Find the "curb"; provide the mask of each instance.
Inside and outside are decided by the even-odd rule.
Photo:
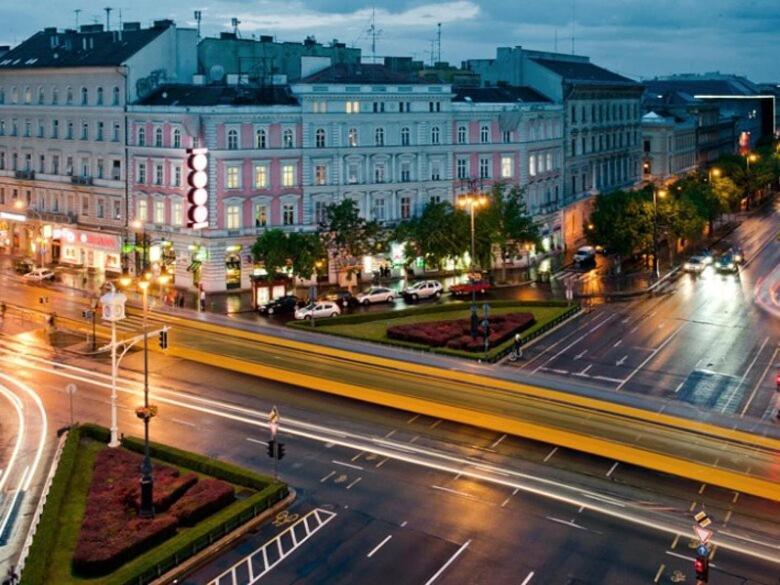
[[[288,487],[288,496],[273,506],[224,536],[195,555],[189,558],[155,580],[150,582],[150,585],[164,585],[170,583],[176,583],[182,578],[205,565],[211,559],[230,547],[236,541],[251,531],[257,526],[290,505],[297,498],[297,493],[293,488]]]

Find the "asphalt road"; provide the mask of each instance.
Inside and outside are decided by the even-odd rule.
[[[299,498],[285,516],[244,539],[238,546],[187,579],[186,583],[206,583],[279,535],[284,556],[262,579],[272,583],[523,583],[577,583],[608,584],[679,582],[680,574],[693,581],[689,532],[692,512],[704,507],[712,517],[719,539],[741,534],[743,546],[778,556],[773,547],[780,537],[776,520],[780,506],[763,501],[538,443],[334,397],[156,355],[152,356],[152,399],[160,404],[160,415],[152,425],[152,438],[271,473],[272,467],[265,455],[265,413],[275,403],[282,413],[280,437],[287,445],[287,456],[280,464],[280,475],[295,487]],[[1,340],[0,368],[28,381],[42,396],[54,428],[68,421],[66,382],[76,382],[76,419],[108,423],[107,364],[58,354],[27,337]],[[777,563],[719,548],[715,554],[711,583],[777,583]],[[142,427],[131,411],[140,399],[137,371],[122,371],[119,424],[122,432],[140,434]],[[336,515],[296,548],[283,533],[299,518],[317,509]],[[596,511],[612,502],[644,518],[645,525]],[[141,355],[130,354],[123,365],[138,369]],[[687,536],[677,537],[663,528],[675,522]]]
[[[780,244],[776,240],[780,220],[779,205],[760,215],[747,218],[728,239],[728,243],[742,247],[748,261],[738,274],[718,274],[710,267],[701,275],[682,274],[663,294],[630,302],[605,304],[593,308],[588,316],[559,330],[525,351],[525,360],[514,365],[529,373],[540,373],[639,395],[672,398],[691,404],[704,413],[710,411],[765,419],[774,418],[778,407],[774,379],[779,370],[780,321],[754,303],[754,287],[765,278],[771,278],[780,262]]]

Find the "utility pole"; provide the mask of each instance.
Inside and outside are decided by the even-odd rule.
[[[113,9],[110,7],[105,7],[104,10],[106,13],[106,31],[110,31],[110,14]]]
[[[575,32],[576,10],[576,0],[572,0],[572,21],[571,44],[571,52],[573,56],[575,53]]]
[[[197,10],[195,11],[194,12],[194,19],[196,20],[197,26],[197,38],[200,39],[201,35],[201,29],[202,11],[198,10]]]
[[[437,25],[437,58],[436,62],[439,63],[441,62],[441,50],[442,28],[442,24],[440,21]]]
[[[382,34],[382,30],[378,30],[376,27],[375,18],[375,10],[376,9],[372,8],[372,14],[370,24],[367,31],[368,34],[371,39],[371,43],[372,63],[376,63],[376,45],[378,37]]]
[[[76,30],[78,30],[79,24],[79,19],[80,13],[83,11],[80,9],[76,9],[73,11],[75,14],[75,24]]]

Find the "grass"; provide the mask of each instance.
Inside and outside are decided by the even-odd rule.
[[[387,329],[392,326],[433,321],[462,319],[470,317],[470,307],[464,303],[463,305],[442,305],[438,311],[434,307],[377,313],[365,313],[358,318],[354,316],[342,317],[319,321],[313,330],[344,337],[409,348],[471,359],[482,359],[493,360],[507,352],[513,343],[511,339],[489,350],[487,356],[481,352],[471,352],[450,349],[445,347],[435,348],[422,344],[411,343],[388,338]],[[555,321],[563,317],[572,308],[558,303],[549,305],[530,303],[500,301],[491,304],[490,315],[500,315],[517,312],[533,313],[536,323],[522,333],[524,340],[528,340]],[[290,323],[294,327],[312,329],[308,323]]]

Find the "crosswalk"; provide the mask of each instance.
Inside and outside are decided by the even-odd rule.
[[[600,277],[597,271],[584,271],[571,268],[567,268],[552,275],[552,278],[563,283],[570,282],[581,282]]]

